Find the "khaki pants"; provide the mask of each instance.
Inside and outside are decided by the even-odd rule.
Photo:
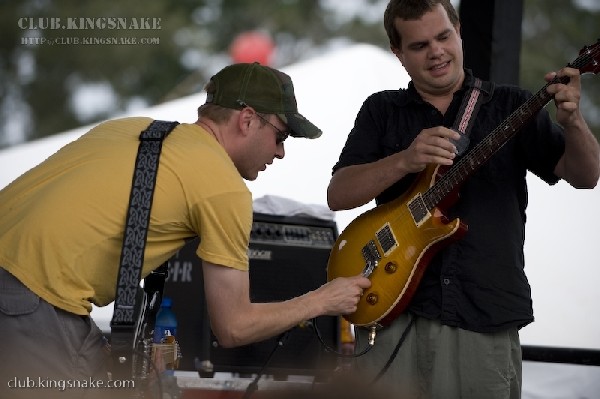
[[[391,366],[378,382],[378,386],[394,394],[393,398],[428,399],[517,399],[521,397],[522,370],[521,351],[517,329],[487,334],[477,333],[443,325],[436,321],[418,317],[415,321]],[[410,316],[403,314],[393,322],[391,326],[378,332],[375,341],[374,347],[366,354],[356,360],[356,371],[367,383],[372,381],[388,361],[408,322]],[[357,332],[358,352],[366,345],[368,331],[360,327]]]
[[[108,383],[106,368],[107,355],[105,340],[100,330],[90,318],[80,316],[60,310],[49,304],[28,289],[0,266],[0,398],[44,398],[97,398],[114,397],[115,390],[103,389],[97,385]]]

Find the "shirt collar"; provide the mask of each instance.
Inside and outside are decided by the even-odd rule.
[[[410,103],[422,104],[424,102],[414,86],[414,85],[411,79],[406,90],[406,95],[400,105],[403,106],[407,105]],[[464,68],[465,76],[461,89],[458,90],[461,94],[469,88],[473,87],[475,83],[476,79],[473,74],[471,69]],[[483,85],[480,89],[489,95],[489,89],[487,85]]]

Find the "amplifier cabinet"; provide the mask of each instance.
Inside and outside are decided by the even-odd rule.
[[[201,263],[195,252],[199,242],[196,238],[191,241],[169,261],[169,275],[165,288],[165,296],[171,297],[179,325],[177,333],[183,356],[180,366],[181,370],[196,370],[205,375],[215,372],[229,372],[241,374],[256,374],[262,369],[273,349],[277,347],[263,373],[277,375],[294,375],[313,374],[335,367],[336,357],[321,344],[310,321],[297,326],[282,336],[236,348],[221,348],[211,332],[205,304]],[[326,269],[330,250],[338,235],[335,222],[306,217],[290,216],[286,217],[255,213],[248,252],[250,261],[250,294],[252,302],[269,302],[287,300],[317,288],[326,282]],[[316,319],[316,327],[327,345],[338,350],[340,343],[340,317],[322,316]]]

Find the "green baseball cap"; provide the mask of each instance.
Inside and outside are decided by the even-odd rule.
[[[224,68],[211,78],[213,84],[207,95],[206,102],[218,105],[226,108],[241,109],[246,106],[250,106],[260,113],[278,115],[288,127],[292,137],[302,137],[314,139],[322,135],[322,131],[298,112],[292,81],[288,75],[281,71],[256,63],[239,63],[230,65]]]

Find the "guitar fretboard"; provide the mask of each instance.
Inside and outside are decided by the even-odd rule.
[[[543,108],[552,100],[553,96],[548,93],[547,89],[551,84],[560,83],[567,84],[569,77],[554,78],[512,113],[509,117],[449,169],[427,190],[422,195],[424,204],[430,212],[435,207],[466,180],[470,176],[504,145],[528,122]],[[584,66],[594,63],[599,51],[596,46],[593,50],[588,48],[579,55],[569,66],[581,70]]]

